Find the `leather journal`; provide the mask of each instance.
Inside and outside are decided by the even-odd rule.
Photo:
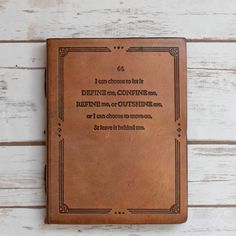
[[[129,38],[95,39],[83,38],[79,39],[47,39],[47,74],[46,85],[47,107],[47,163],[46,176],[47,210],[46,223],[80,223],[85,224],[110,223],[180,223],[187,220],[187,159],[186,136],[186,43],[184,38]]]

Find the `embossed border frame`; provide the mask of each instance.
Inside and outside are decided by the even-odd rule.
[[[64,201],[64,140],[65,139],[61,138],[62,134],[61,122],[64,122],[64,57],[70,52],[112,52],[108,47],[59,47],[58,50],[58,117],[58,137],[60,138],[59,143],[59,213],[86,214],[108,214],[113,210],[110,208],[70,208]],[[173,205],[169,208],[153,208],[128,208],[127,211],[132,214],[180,214],[180,147],[180,143],[179,139],[181,130],[181,123],[179,123],[180,117],[180,97],[179,74],[179,47],[130,47],[125,51],[130,52],[166,52],[174,57],[174,88],[175,122],[178,122],[178,126],[179,126],[177,130],[178,134],[175,140],[175,201]]]

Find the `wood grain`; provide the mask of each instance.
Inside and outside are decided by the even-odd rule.
[[[196,68],[211,70],[231,70],[235,72],[236,68],[236,59],[235,55],[236,47],[236,43],[232,43],[222,42],[223,43],[211,42],[213,43],[207,42],[209,43],[187,43],[187,65],[189,69],[191,68],[198,69]]]
[[[236,145],[188,145],[189,171],[189,205],[236,205],[236,174],[235,170],[236,162]],[[46,157],[45,147],[41,146],[27,146],[23,147],[0,147],[0,158],[1,162],[0,169],[0,206],[45,206],[45,200],[43,174]]]
[[[43,140],[45,135],[44,132],[45,128],[46,116],[46,101],[45,97],[44,88],[45,75],[44,70],[40,69],[34,70],[0,69],[0,118],[1,136],[0,141],[4,142],[13,141],[18,141]]]
[[[18,207],[41,206],[41,205],[45,207],[46,204],[45,193],[43,189],[12,189],[8,188],[6,189],[0,189],[0,208],[11,207],[11,208]]]
[[[174,1],[170,0],[162,1],[150,0],[134,2],[130,0],[123,1],[119,0],[114,0],[108,1],[104,0],[100,0],[99,3],[95,0],[86,1],[80,0],[72,0],[68,1],[58,0],[45,1],[27,0],[22,0],[20,4],[15,0],[5,0],[0,2],[1,6],[0,22],[7,22],[0,25],[1,40],[28,40],[43,39],[51,37],[111,37],[158,36],[183,36],[189,39],[202,39],[206,40],[213,39],[224,39],[236,40],[235,31],[236,17],[235,13],[236,7],[234,0],[226,0],[222,1],[216,0],[198,1],[190,0]]]
[[[236,87],[235,72],[230,70],[216,70],[194,69],[189,69],[188,72],[188,140],[236,140],[236,131],[231,127],[236,127]]]
[[[32,69],[37,68],[37,69],[46,67],[46,44],[44,43],[14,43],[10,42],[8,43],[0,43],[0,68],[21,68]]]
[[[125,236],[123,235],[132,236],[157,235],[194,235],[201,236],[199,235],[216,236],[235,236],[236,226],[235,222],[236,214],[236,208],[189,208],[189,218],[187,223],[176,225],[155,225],[157,224],[149,225],[48,225],[44,224],[45,213],[45,209],[6,209],[0,209],[0,231],[2,235],[15,236],[15,235],[22,236],[35,235],[33,236],[46,235],[55,235],[59,236],[70,235],[86,235],[107,236],[114,235]]]
[[[2,146],[4,147],[0,147],[0,189],[23,189],[34,188],[39,189],[37,188],[43,189],[44,184],[43,173],[46,160],[46,148],[43,146],[16,146],[6,147]]]

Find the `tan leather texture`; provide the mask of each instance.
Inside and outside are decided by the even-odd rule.
[[[96,223],[179,223],[187,220],[187,163],[186,130],[187,103],[186,96],[187,87],[186,74],[186,43],[184,38],[116,38],[112,39],[47,39],[47,108],[48,120],[47,139],[47,212],[46,223],[81,223],[85,224]]]

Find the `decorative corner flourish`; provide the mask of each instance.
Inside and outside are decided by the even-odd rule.
[[[68,54],[69,50],[69,48],[67,47],[60,47],[59,50],[59,56],[62,57],[66,56]]]
[[[69,210],[68,206],[64,203],[60,205],[60,210],[59,208],[60,213],[68,213],[69,211]]]
[[[175,57],[179,55],[179,48],[177,47],[171,47],[169,50],[170,55],[174,56]]]
[[[176,213],[180,213],[180,205],[177,203],[176,203],[172,205],[170,209],[170,212],[176,214]]]

